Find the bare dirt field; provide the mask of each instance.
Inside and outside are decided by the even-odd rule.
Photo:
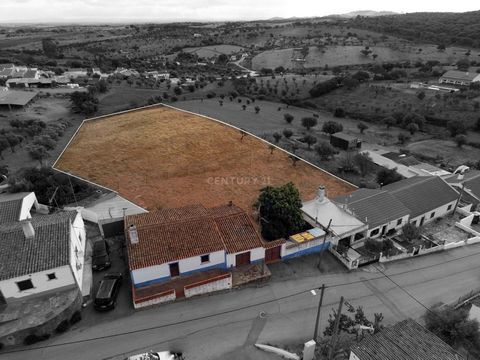
[[[413,154],[422,154],[430,156],[437,156],[447,163],[457,165],[464,164],[468,161],[478,161],[480,158],[480,149],[465,145],[461,148],[458,147],[454,141],[433,139],[431,140],[426,140],[413,143],[408,145],[406,149],[410,150]]]
[[[312,199],[319,185],[325,185],[332,197],[354,191],[353,186],[303,161],[298,161],[294,167],[288,153],[276,148],[272,151],[269,144],[247,134],[243,139],[240,130],[203,117],[167,107],[156,107],[85,122],[70,145],[56,163],[54,167],[116,190],[130,200],[149,209],[182,206],[194,203],[200,203],[206,206],[214,206],[232,201],[248,211],[258,197],[260,189],[268,185],[276,186],[292,181],[299,189],[303,200]]]

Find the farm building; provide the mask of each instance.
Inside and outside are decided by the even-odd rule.
[[[476,82],[480,82],[480,73],[464,72],[456,70],[449,70],[439,78],[439,83],[443,83],[464,86],[468,86],[472,83]]]
[[[339,133],[335,133],[330,136],[330,144],[333,146],[346,150],[360,149],[361,147],[361,140],[356,137],[347,134],[342,132],[337,132]]]
[[[350,360],[463,360],[464,358],[452,348],[435,335],[411,319],[407,319],[396,324],[385,328],[373,335],[367,334],[360,342],[353,344],[350,348]]]
[[[272,152],[268,142],[217,120],[167,106],[153,106],[148,108],[84,121],[69,145],[55,163],[54,168],[70,173],[115,191],[124,198],[147,210],[158,208],[175,208],[196,204],[213,207],[232,202],[249,212],[259,195],[259,190],[268,185],[279,186],[291,181],[299,189],[302,200],[314,198],[318,184],[325,184],[333,197],[355,191],[355,186],[303,160],[292,162],[291,154],[279,148]]]
[[[38,94],[36,92],[8,90],[9,91],[0,91],[0,108],[7,107],[11,110],[14,108],[19,108],[27,106],[33,100],[37,97]]]
[[[0,224],[0,263],[2,267],[0,274],[0,304],[23,300],[27,297],[34,296],[69,288],[82,288],[86,236],[82,216],[76,211],[70,211],[57,213],[50,215],[39,215],[23,220]]]
[[[145,293],[149,293],[148,299],[157,303],[214,291],[231,288],[232,282],[230,268],[262,262],[265,256],[265,251],[262,240],[249,216],[243,210],[232,204],[207,209],[199,204],[175,209],[164,209],[143,214],[129,216],[125,217],[125,233],[127,244],[128,258],[133,286],[135,307],[146,306]]]
[[[470,170],[463,173],[456,173],[442,178],[461,193],[461,200],[468,203],[472,204],[472,211],[475,211],[476,209],[480,210],[479,204],[480,204],[480,170]]]

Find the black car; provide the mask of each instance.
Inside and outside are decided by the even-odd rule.
[[[116,304],[116,300],[118,295],[122,280],[123,276],[119,272],[114,274],[106,274],[100,284],[95,297],[94,304],[95,309],[100,311],[105,310],[110,310],[114,308]]]
[[[108,251],[108,244],[103,239],[94,242],[93,245],[92,266],[92,270],[99,271],[109,268],[111,266],[111,262]]]

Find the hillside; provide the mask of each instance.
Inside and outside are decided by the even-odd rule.
[[[346,23],[352,27],[366,29],[405,38],[417,42],[425,41],[437,44],[452,45],[459,45],[471,47],[480,47],[480,11],[457,13],[413,13],[375,17],[358,17],[348,20]]]

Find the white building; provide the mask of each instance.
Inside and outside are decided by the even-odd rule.
[[[244,211],[234,205],[229,205],[207,209],[200,205],[189,206],[176,209],[164,209],[143,214],[125,216],[125,232],[133,290],[134,306],[138,307],[137,300],[145,292],[161,293],[167,291],[169,300],[189,295],[186,291],[188,286],[190,292],[197,293],[185,279],[185,288],[174,287],[173,282],[180,277],[184,279],[203,274],[202,282],[209,282],[209,289],[202,292],[215,291],[231,287],[231,282],[224,280],[230,276],[229,268],[261,262],[266,257],[263,243],[250,218]],[[175,290],[173,298],[169,292]]]
[[[480,74],[471,72],[464,72],[456,70],[450,70],[445,73],[439,78],[439,83],[454,84],[454,85],[467,86],[474,82],[480,82]]]
[[[394,196],[398,200],[409,210],[409,222],[417,226],[421,226],[436,219],[444,216],[453,212],[457,201],[459,200],[459,192],[456,191],[441,178],[437,176],[417,176],[411,178],[402,180],[385,186],[382,189]]]
[[[70,211],[46,215],[34,216],[21,221],[12,222],[0,225],[0,262],[1,266],[0,279],[0,302],[10,302],[22,299],[29,296],[35,296],[74,287],[81,289],[83,272],[86,235],[83,220],[79,212],[75,211]]]

